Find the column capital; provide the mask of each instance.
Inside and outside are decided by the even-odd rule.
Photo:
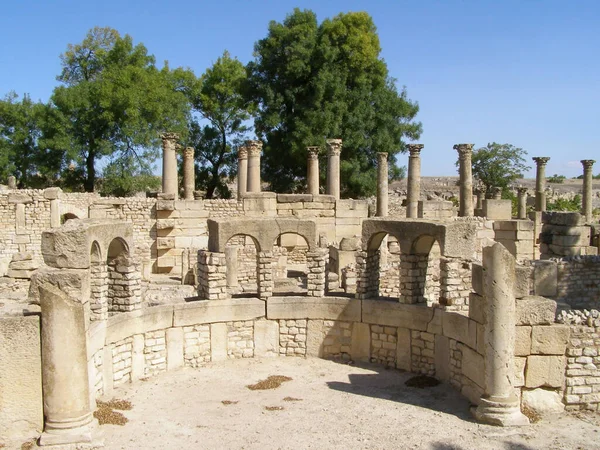
[[[340,155],[342,148],[342,139],[327,139],[326,141],[328,153],[328,155]]]
[[[184,157],[189,157],[193,158],[194,156],[194,148],[192,147],[186,147],[183,153]]]
[[[520,186],[516,188],[519,195],[522,195],[527,194],[528,190],[528,188],[526,187]]]
[[[242,145],[238,147],[238,160],[246,160],[248,157],[248,150],[246,146],[247,145]]]
[[[388,157],[388,153],[386,152],[378,152],[377,154],[379,162],[380,161],[387,161]]]
[[[319,155],[320,149],[320,147],[318,146],[309,146],[305,149],[307,149],[308,155],[308,159],[311,160],[317,160]]]
[[[171,132],[165,132],[160,135],[161,140],[162,138],[163,143],[170,141],[176,141],[180,139],[180,138],[179,134]]]
[[[580,161],[582,164],[584,169],[591,169],[593,165],[596,161],[594,160],[582,160]]]
[[[532,160],[539,166],[545,166],[550,159],[550,157],[532,157]]]
[[[424,148],[424,145],[422,144],[407,144],[408,149],[410,154],[410,156],[418,156],[420,155],[420,151]]]
[[[475,144],[470,144],[464,143],[462,144],[455,144],[453,147],[454,150],[457,150],[460,159],[463,159],[471,156],[474,145]]]
[[[261,151],[263,146],[262,142],[258,140],[248,140],[245,142],[249,157],[253,157],[260,156]]]

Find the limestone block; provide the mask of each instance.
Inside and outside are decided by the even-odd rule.
[[[562,401],[561,395],[556,390],[540,389],[534,389],[532,390],[523,390],[522,395],[522,406],[534,411],[540,415],[561,413],[564,412],[565,406]]]
[[[40,318],[36,316],[24,317],[0,317],[0,436],[11,439],[25,439],[39,436],[43,428],[42,388],[40,336]]]
[[[14,269],[9,267],[9,268],[6,275],[10,278],[21,279],[30,279],[33,273],[33,270],[24,270]]]
[[[411,369],[412,354],[411,351],[411,342],[410,329],[404,328],[397,328],[396,366],[399,369],[410,371]]]
[[[435,358],[434,356],[435,364],[435,371],[436,377],[440,380],[445,381],[449,380],[450,376],[450,349],[449,340],[446,336],[436,335],[435,338]]]
[[[482,355],[471,349],[465,346],[461,346],[462,356],[462,371],[464,375],[480,387],[484,387],[484,359]]]
[[[308,320],[307,326],[307,330],[306,355],[314,357],[323,357],[323,343],[325,338],[324,325],[324,321],[318,319],[314,320]]]
[[[273,297],[268,299],[267,304],[267,317],[272,320],[275,319],[314,319],[337,320],[359,322],[361,317],[361,301],[345,297],[317,297],[319,298],[289,296],[291,297]]]
[[[175,219],[157,219],[156,224],[157,231],[158,230],[164,230],[173,228],[175,225]]]
[[[486,301],[484,296],[473,293],[470,293],[469,298],[469,318],[475,321],[480,324],[485,324],[485,314],[486,308],[485,301]]]
[[[91,290],[90,285],[90,276],[88,270],[68,269],[57,269],[45,267],[34,272],[29,288],[28,298],[31,303],[39,304],[40,300],[39,286],[44,283],[49,283],[60,288],[63,292],[67,293],[71,297],[80,299],[84,303],[89,299]]]
[[[44,190],[44,198],[48,200],[52,200],[59,199],[62,197],[62,189],[58,187],[52,187]]]
[[[226,323],[212,323],[210,326],[211,356],[211,361],[213,362],[222,361],[227,359],[227,338],[228,332]]]
[[[476,322],[461,314],[450,312],[446,312],[442,317],[442,321],[443,335],[449,338],[457,340],[459,342],[463,343],[473,349],[477,349],[477,327]]]
[[[548,297],[553,297],[557,295],[557,263],[554,261],[536,261],[534,267],[534,294],[536,295]]]
[[[510,220],[512,216],[512,205],[510,200],[501,200],[485,199],[483,202],[483,215],[489,219],[496,220]]]
[[[577,212],[549,212],[547,211],[542,213],[542,222],[545,224],[556,225],[569,226],[567,227],[581,226],[585,224],[585,217]]]
[[[33,198],[29,195],[24,193],[16,192],[14,193],[9,193],[8,198],[8,202],[12,204],[28,204],[33,202]]]
[[[277,203],[292,203],[313,202],[313,195],[309,194],[277,194]]]
[[[398,327],[421,331],[427,331],[427,327],[433,317],[433,312],[432,308],[428,308],[418,305],[403,304],[387,301],[369,299],[362,302],[362,321],[367,323],[388,326]]]
[[[352,325],[352,331],[351,350],[350,355],[352,360],[356,362],[369,362],[370,356],[370,328],[369,324],[358,322],[354,322]],[[400,328],[398,331],[398,338],[400,338]],[[408,349],[410,349],[410,340],[408,343]],[[407,362],[410,366],[410,357]],[[404,367],[396,366],[400,369]],[[397,365],[398,363],[398,357],[397,359]]]
[[[27,244],[31,243],[31,235],[27,234],[23,234],[21,235],[15,235],[13,239],[13,243],[18,244]]]
[[[531,339],[532,343],[531,350],[531,354],[556,355],[564,355],[570,336],[570,327],[565,325],[553,325],[551,326],[534,326]]]
[[[170,249],[175,247],[175,238],[171,237],[158,237],[156,240],[157,244],[156,245],[157,249]]]
[[[521,299],[517,299],[516,304],[516,325],[531,325],[552,324],[555,320],[555,314],[557,305],[555,301],[543,297],[535,296],[529,296]]]
[[[104,395],[111,395],[113,391],[114,387],[114,374],[112,361],[113,355],[113,351],[114,345],[110,344],[104,347],[102,359],[103,362],[107,362],[102,364],[103,382],[103,391]]]
[[[173,322],[173,305],[162,305],[146,309],[120,313],[109,318],[107,322],[106,339],[106,343],[114,343],[134,335],[147,333],[153,331],[170,328]]]
[[[143,334],[137,334],[133,336],[132,351],[132,356],[131,377],[132,381],[134,380],[138,380],[145,377],[145,358],[144,349],[145,343]]]
[[[512,383],[514,387],[519,387],[524,386],[525,382],[525,370],[527,359],[526,357],[514,357],[514,371]]]
[[[517,265],[515,268],[515,274],[514,293],[516,300],[530,295],[532,281],[532,268],[528,266]]]
[[[483,268],[482,264],[478,263],[472,263],[472,287],[474,292],[482,297],[484,295],[483,286]]]
[[[166,332],[167,360],[167,370],[174,370],[183,367],[184,363],[184,337],[183,328],[180,327],[176,328],[168,328]]]
[[[255,344],[254,353],[255,357],[274,357],[278,356],[279,350],[279,325],[277,321],[261,320],[254,321],[254,338]]]
[[[158,199],[156,205],[156,210],[159,211],[164,211],[175,210],[175,201],[172,200]]]
[[[229,299],[214,301],[206,300],[193,302],[185,304],[178,304],[173,306],[173,312],[172,325],[167,325],[176,327],[189,326],[205,323],[211,323],[221,321],[229,322],[254,320],[265,316],[265,302],[255,298],[249,298],[233,299]]]
[[[525,381],[525,386],[529,388],[547,387],[554,388],[559,388],[563,387],[566,362],[565,356],[550,356],[532,355],[527,358]]]
[[[531,326],[516,326],[515,329],[515,356],[528,356],[532,353],[531,349],[531,345],[532,341],[531,338],[532,328]]]
[[[434,309],[433,317],[428,324],[427,328],[427,332],[435,335],[442,334],[442,316],[444,315],[444,311],[438,308]]]

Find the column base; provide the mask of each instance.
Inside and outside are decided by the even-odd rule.
[[[54,448],[75,448],[71,445],[77,444],[76,448],[98,448],[104,446],[101,431],[97,420],[94,418],[86,424],[72,428],[49,428],[47,425],[45,430],[40,437],[38,442],[39,446]]]
[[[506,427],[511,426],[522,426],[529,425],[529,420],[521,411],[518,399],[514,396],[504,399],[493,399],[481,397],[480,404],[477,408],[472,408],[472,413],[476,420],[493,425]]]

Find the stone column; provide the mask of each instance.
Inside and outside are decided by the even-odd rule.
[[[520,187],[517,189],[518,195],[518,216],[517,218],[522,220],[527,218],[527,194],[528,190],[524,187]]]
[[[476,204],[475,209],[482,210],[483,208],[483,201],[485,197],[485,188],[480,187],[476,187],[473,191],[476,196]]]
[[[247,192],[261,192],[261,180],[260,176],[261,164],[260,160],[261,158],[262,142],[255,140],[246,140],[246,146],[248,153],[248,159]]]
[[[308,193],[314,195],[319,195],[319,162],[318,157],[320,148],[317,146],[311,146],[307,148],[308,155],[307,164],[307,179]]]
[[[97,423],[94,419],[89,387],[86,341],[86,321],[83,304],[77,299],[72,298],[57,288],[49,284],[42,284],[39,289],[42,314],[42,330],[41,334],[42,350],[42,377],[45,424],[44,432],[40,438],[40,445],[55,445],[91,442]]]
[[[342,146],[342,139],[329,139],[325,142],[327,143],[328,156],[327,179],[327,194],[334,196],[336,200],[340,198],[340,157]]]
[[[420,152],[424,146],[423,144],[408,144],[409,156],[407,188],[407,203],[406,218],[418,218],[418,204],[420,196],[421,167]]]
[[[175,133],[165,133],[161,135],[163,147],[163,159],[162,182],[162,192],[166,194],[174,194],[176,200],[178,197],[178,186],[177,163],[176,150],[177,140],[179,139],[179,135]]]
[[[234,246],[225,247],[226,274],[227,286],[229,289],[238,287],[238,247]]]
[[[377,190],[377,194],[376,217],[386,217],[388,214],[388,176],[389,178],[388,169],[388,153],[384,152],[377,153],[378,159],[378,171]]]
[[[464,217],[472,217],[474,214],[472,188],[472,163],[471,163],[473,144],[456,144],[453,148],[458,151],[459,157],[460,193],[459,216]]]
[[[592,184],[593,177],[592,168],[596,160],[581,160],[583,167],[583,188],[582,209],[582,213],[585,217],[587,223],[591,223],[593,219],[593,215],[592,213],[593,209],[592,198],[593,189]]]
[[[482,422],[503,426],[512,426],[527,425],[530,421],[520,412],[520,403],[514,392],[512,383],[514,367],[516,307],[514,294],[515,272],[515,259],[502,244],[497,243],[492,246],[483,248],[483,255],[484,277],[483,281],[485,317],[484,334],[484,393],[481,398],[479,407],[475,410],[475,417]]]
[[[547,162],[551,159],[548,157],[533,157],[532,160],[536,163],[537,167],[536,174],[536,200],[535,205],[536,211],[546,211],[546,197],[545,188],[546,184],[545,169]]]
[[[184,151],[183,156],[183,160],[184,196],[185,200],[194,200],[195,180],[194,147],[187,147]]]
[[[17,189],[17,186],[16,177],[11,175],[11,176],[8,177],[8,189]]]
[[[238,185],[237,192],[237,197],[239,201],[247,191],[247,185],[248,163],[248,151],[246,146],[243,145],[238,148],[238,164],[237,181]]]

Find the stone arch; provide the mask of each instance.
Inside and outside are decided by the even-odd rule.
[[[140,284],[141,276],[130,254],[130,250],[128,242],[124,239],[120,237],[115,237],[110,242],[108,246],[106,263],[108,276],[108,290],[107,294],[108,312],[111,313],[131,311],[137,309],[141,306],[141,289]]]
[[[411,249],[410,254],[404,257],[403,267],[403,271],[405,278],[401,284],[401,288],[404,301],[408,303],[427,303],[430,305],[434,303],[439,303],[440,279],[440,270],[441,250],[437,237],[429,234],[423,234],[414,239],[411,245]]]
[[[105,320],[108,316],[108,308],[107,301],[108,287],[107,280],[108,274],[106,261],[103,257],[101,247],[98,241],[94,240],[91,245],[90,254],[90,320]]]
[[[272,246],[274,262],[274,291],[275,295],[294,295],[307,293],[308,277],[308,260],[310,259],[309,244],[305,237],[297,233],[289,232],[281,232],[275,239]]]
[[[63,223],[71,219],[84,219],[88,218],[88,214],[87,210],[77,207],[71,204],[66,203],[61,201],[60,207],[60,211],[61,223]]]

